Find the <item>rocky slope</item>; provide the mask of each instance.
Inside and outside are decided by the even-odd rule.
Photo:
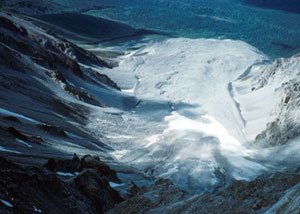
[[[97,157],[83,155],[88,154],[101,154],[104,159],[109,157],[107,151],[111,149],[94,137],[85,127],[90,106],[97,108],[114,105],[106,97],[113,94],[117,99],[120,89],[112,80],[97,70],[104,67],[109,69],[116,65],[114,62],[102,59],[53,34],[48,30],[31,23],[11,14],[0,12],[0,151],[1,176],[0,189],[0,213],[102,213],[111,208],[122,200],[118,192],[111,188],[109,182],[121,183],[115,171],[108,166]],[[79,151],[79,157],[76,155],[72,158],[74,151]]]
[[[97,106],[109,106],[113,104],[102,100],[110,93],[118,93],[119,87],[105,75],[101,74],[89,66],[110,68],[116,64],[105,61],[65,40],[50,33],[47,30],[9,14],[0,13],[0,67],[1,71],[0,88],[0,94],[1,132],[6,133],[7,138],[1,138],[1,147],[8,147],[21,148],[17,153],[31,154],[36,151],[40,155],[55,143],[47,141],[54,137],[54,141],[61,139],[73,142],[77,142],[87,148],[99,150],[103,143],[91,137],[72,123],[85,124],[87,119],[86,115],[89,110],[88,103]],[[86,142],[80,142],[83,136],[88,138]],[[26,141],[22,145],[18,140]],[[13,129],[16,131],[8,131]]]
[[[299,213],[299,202],[298,204],[300,175],[299,172],[289,173],[290,174],[280,173],[260,176],[251,182],[239,181],[235,181],[225,188],[211,193],[207,192],[203,194],[190,196],[186,192],[179,189],[171,182],[165,179],[157,180],[152,186],[139,190],[137,195],[117,205],[107,213],[111,214],[130,213],[166,213],[171,214],[190,213],[194,214],[215,213],[224,213],[228,214],[239,213],[288,213]]]
[[[97,158],[98,157],[86,156],[80,159],[75,155],[72,160],[58,160],[50,159],[45,165],[45,167],[26,167],[15,164],[0,156],[1,171],[0,175],[1,179],[0,186],[0,212],[3,213],[91,213],[102,213],[107,210],[112,208],[115,204],[121,202],[122,200],[117,191],[111,188],[109,184],[109,180],[113,180],[119,182],[115,172]]]

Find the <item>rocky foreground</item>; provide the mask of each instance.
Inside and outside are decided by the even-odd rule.
[[[133,183],[122,185],[117,171],[113,170],[103,160],[109,160],[108,152],[111,148],[98,140],[85,126],[92,106],[102,108],[114,105],[122,95],[118,93],[120,89],[109,77],[100,73],[98,68],[112,68],[117,63],[102,59],[41,27],[31,23],[12,14],[0,13],[0,159],[0,213],[144,213],[287,213],[300,213],[300,170],[296,167],[288,168],[279,172],[262,175],[251,181],[234,181],[211,192],[193,195],[176,187],[170,180],[161,178],[146,186],[138,186]],[[285,144],[290,139],[299,136],[298,114],[299,104],[299,74],[296,73],[292,80],[281,86],[283,93],[279,101],[279,113],[275,123],[270,123],[267,129],[256,138],[256,144],[269,147],[279,144]],[[265,69],[262,76],[247,79],[252,85],[253,91],[265,86],[268,81],[273,81],[275,73],[283,73],[286,69],[291,70],[300,62],[299,55],[287,60],[279,60]],[[131,108],[134,104],[134,99],[127,97],[127,101],[131,99],[133,105],[124,104],[123,108]],[[77,156],[69,153],[75,149],[81,153]],[[94,155],[84,154],[100,154],[102,159]]]
[[[111,185],[119,186],[120,181],[116,172],[104,163],[97,157],[88,155],[80,158],[75,154],[72,159],[50,159],[42,166],[24,166],[16,164],[1,157],[0,182],[0,213],[105,213],[113,214],[128,213],[196,213],[266,213],[299,213],[300,187],[300,168],[288,173],[279,173],[263,175],[250,182],[240,181],[235,181],[227,187],[214,191],[192,196],[176,187],[170,180],[161,178],[148,187],[137,187],[134,183],[129,187],[119,189],[123,194],[124,200],[118,191],[112,188]]]
[[[121,202],[122,200],[117,191],[111,188],[109,184],[109,180],[113,180],[116,182],[120,182],[116,175],[116,172],[112,170],[97,157],[87,156],[80,159],[75,155],[72,160],[59,160],[51,159],[42,167],[26,167],[15,164],[1,157],[0,162],[1,166],[0,173],[1,180],[0,185],[0,195],[1,201],[0,212],[3,213],[102,213],[114,207],[115,204]]]
[[[206,193],[199,195],[187,196],[187,193],[179,189],[166,179],[159,179],[151,186],[140,190],[137,195],[117,205],[107,213],[111,214],[130,213],[166,213],[171,214],[190,213],[194,214],[203,213],[224,213],[229,214],[234,213],[238,214],[257,213],[299,213],[300,185],[299,187],[300,177],[299,169],[297,172],[285,174],[286,173],[278,173],[260,176],[253,181],[249,182],[241,181],[235,181],[230,185],[222,190],[218,190],[212,193]]]

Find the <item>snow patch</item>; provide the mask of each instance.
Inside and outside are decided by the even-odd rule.
[[[5,147],[0,146],[0,151],[11,152],[12,153],[21,154],[21,152],[16,151],[4,148]]]
[[[66,131],[64,132],[70,137],[72,137],[78,139],[83,139],[83,138],[70,132]]]
[[[73,173],[61,172],[55,172],[58,174],[56,175],[65,176],[73,177],[75,175]]]
[[[30,148],[33,147],[31,145],[22,140],[18,138],[17,137],[16,141]]]
[[[66,80],[67,84],[68,84],[73,87],[76,87],[74,83],[73,83],[68,80]]]
[[[13,205],[9,202],[2,199],[0,199],[0,200],[4,205],[9,207],[13,207]]]
[[[37,208],[36,206],[33,206],[35,212],[42,213],[42,210]]]
[[[120,184],[116,183],[110,181],[109,184],[112,188],[121,187],[119,186],[124,186],[125,184],[124,183]]]

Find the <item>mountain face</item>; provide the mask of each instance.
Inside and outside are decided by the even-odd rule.
[[[137,47],[114,59],[105,59],[77,46],[48,30],[14,14],[0,12],[0,19],[0,172],[0,212],[7,213],[199,213],[299,213],[299,158],[299,129],[299,97],[300,55],[273,61],[255,48],[241,41],[210,39],[196,39],[176,38],[153,42]]]
[[[233,85],[236,90],[237,98],[240,102],[241,109],[244,110],[245,119],[250,116],[251,113],[245,108],[254,108],[260,106],[260,111],[269,113],[269,119],[265,125],[265,129],[255,137],[254,144],[267,147],[285,144],[291,139],[293,139],[299,136],[299,107],[300,103],[299,96],[299,77],[300,73],[299,64],[299,55],[296,55],[288,59],[278,59],[273,64],[265,66],[257,65],[252,66],[249,70],[249,74],[234,83]],[[250,131],[252,125],[258,128],[263,123],[258,119],[248,126]],[[259,93],[264,93],[264,100],[259,98]],[[248,84],[248,88],[241,88],[241,84],[245,85],[244,83]],[[245,100],[251,100],[252,104]],[[257,103],[261,103],[258,106]]]

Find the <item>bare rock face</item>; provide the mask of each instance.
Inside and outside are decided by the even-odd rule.
[[[74,179],[76,186],[82,194],[86,197],[95,205],[96,209],[96,213],[101,213],[114,207],[115,204],[122,201],[121,197],[120,197],[118,192],[110,187],[107,180],[105,176],[101,175],[101,174],[98,170],[94,169],[87,169],[83,171]]]
[[[61,176],[42,167],[24,167],[15,164],[1,157],[0,158],[0,163],[1,167],[0,172],[0,213],[37,213],[37,211],[44,213],[98,213],[96,214],[102,213],[114,207],[115,204],[121,202],[122,200],[117,191],[116,191],[109,186],[107,177],[98,170],[93,168],[84,168],[80,174],[71,176]]]

